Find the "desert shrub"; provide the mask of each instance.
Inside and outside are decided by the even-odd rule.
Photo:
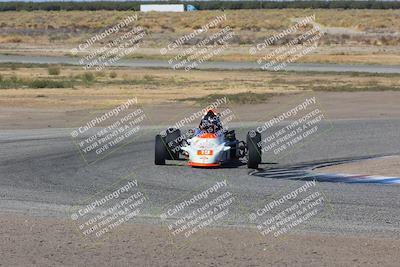
[[[61,69],[59,65],[52,65],[48,67],[48,74],[51,75],[59,75],[60,73],[60,71]]]
[[[59,81],[44,79],[37,79],[30,81],[26,82],[27,86],[31,88],[65,88],[72,87],[72,85],[70,82],[64,81]]]
[[[117,77],[117,73],[113,71],[113,72],[110,73],[109,77],[113,79]]]
[[[94,77],[93,73],[89,72],[84,72],[86,73],[82,74],[81,78],[84,83],[89,84],[93,83],[95,79],[95,75]]]
[[[267,101],[277,94],[271,93],[256,93],[249,91],[247,92],[241,92],[241,93],[222,95],[224,94],[211,94],[206,96],[200,97],[181,99],[183,101],[193,101],[201,105],[208,104],[206,103],[211,103],[219,99],[226,97],[228,102],[232,104],[252,104],[263,103]]]
[[[6,78],[2,77],[0,80],[0,89],[19,88],[32,88],[36,89],[47,88],[69,88],[73,86],[73,83],[70,81],[61,81],[46,79],[21,79],[14,75],[12,77]]]

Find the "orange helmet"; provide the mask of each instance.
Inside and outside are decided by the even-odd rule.
[[[203,114],[206,115],[210,112],[212,112],[216,117],[217,113],[217,110],[213,108],[207,108],[206,112]]]

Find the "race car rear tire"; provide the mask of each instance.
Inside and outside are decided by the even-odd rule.
[[[155,165],[165,165],[165,162],[167,154],[168,154],[167,149],[165,142],[161,136],[162,135],[156,135],[155,140]]]
[[[261,140],[261,134],[255,131],[250,131],[247,135],[247,139],[248,159],[247,164],[248,168],[255,169],[257,169],[259,164],[261,163],[261,147],[258,145]]]
[[[173,160],[175,160],[179,159],[179,154],[180,150],[179,145],[180,147],[179,138],[181,136],[181,132],[180,129],[172,128],[171,128],[167,130],[167,134],[165,138],[165,142],[167,147],[167,154],[166,159]]]

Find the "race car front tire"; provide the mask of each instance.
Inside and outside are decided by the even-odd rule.
[[[171,129],[168,129],[167,134],[165,138],[165,143],[167,147],[167,152],[166,159],[172,160],[176,160],[179,159],[179,155],[180,149],[179,147],[180,145],[179,141],[178,141],[181,135],[181,133],[180,129],[173,128],[169,128]]]
[[[162,135],[156,135],[155,140],[155,165],[165,165],[165,163],[166,157],[168,153],[167,148],[165,142],[161,136]]]
[[[259,164],[261,163],[261,156],[262,150],[261,152],[261,147],[258,145],[261,140],[261,134],[255,131],[250,131],[247,135],[247,139],[248,159],[247,164],[248,168],[255,169],[257,169]]]

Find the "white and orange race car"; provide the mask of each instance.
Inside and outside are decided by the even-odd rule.
[[[259,145],[261,138],[260,132],[252,131],[248,132],[246,142],[237,140],[235,136],[234,130],[221,132],[202,132],[194,135],[195,130],[190,130],[186,134],[182,135],[180,130],[175,128],[169,128],[161,134],[155,136],[155,165],[165,165],[166,160],[173,160],[188,159],[188,166],[197,167],[217,167],[235,162],[243,162],[242,159],[247,159],[247,164],[248,168],[257,169],[261,161],[261,149]]]

